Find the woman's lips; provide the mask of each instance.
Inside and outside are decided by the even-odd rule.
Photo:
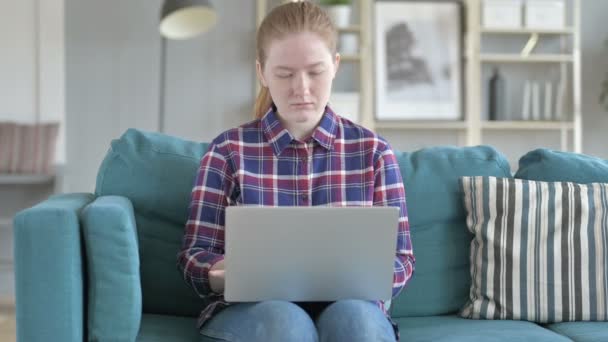
[[[314,106],[314,104],[310,102],[305,102],[301,103],[294,103],[290,105],[290,106],[294,108],[299,109],[313,108]]]

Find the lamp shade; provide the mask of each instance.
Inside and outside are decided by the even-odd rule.
[[[214,25],[217,20],[216,14],[208,0],[165,0],[161,12],[160,32],[165,37],[171,39],[188,39],[208,30]]]

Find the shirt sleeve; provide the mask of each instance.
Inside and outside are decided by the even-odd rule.
[[[385,149],[375,163],[375,177],[374,200],[374,206],[395,206],[400,208],[396,250],[396,256],[394,262],[393,293],[393,298],[398,295],[412,276],[414,271],[415,261],[410,236],[410,232],[406,205],[405,192],[399,166],[394,153],[389,149]]]
[[[188,218],[183,238],[181,250],[178,255],[178,267],[182,274],[184,279],[195,291],[201,297],[208,296],[211,292],[208,275],[210,268],[224,258],[224,231],[225,209],[228,203],[234,184],[229,164],[216,145],[212,144],[210,148],[201,160],[195,183],[191,195]]]

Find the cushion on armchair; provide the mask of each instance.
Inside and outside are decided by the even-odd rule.
[[[121,138],[113,141],[98,173],[95,194],[99,196],[117,195],[126,197],[130,200],[134,208],[139,248],[141,285],[144,313],[169,314],[184,316],[197,316],[205,305],[204,300],[196,296],[193,290],[187,286],[176,267],[176,257],[180,248],[189,206],[190,194],[199,165],[200,159],[207,150],[207,144],[193,142],[162,134],[145,132],[130,128]]]
[[[490,175],[509,178],[510,168],[505,157],[493,148],[486,146],[460,148],[454,147],[427,148],[411,153],[396,153],[404,182],[412,241],[416,262],[414,276],[400,296],[392,301],[391,309],[393,317],[422,316],[456,313],[466,300],[470,284],[468,250],[472,236],[468,231],[465,223],[466,213],[462,201],[462,190],[459,184],[459,177],[467,175]]]

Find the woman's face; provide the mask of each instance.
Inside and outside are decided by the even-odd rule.
[[[263,85],[268,88],[281,119],[286,121],[288,125],[301,124],[317,124],[324,112],[325,107],[329,100],[332,85],[339,63],[339,55],[333,56],[326,44],[317,34],[307,32],[286,35],[284,39],[271,41],[266,51],[266,60],[263,68],[258,61],[257,66],[258,75]]]

